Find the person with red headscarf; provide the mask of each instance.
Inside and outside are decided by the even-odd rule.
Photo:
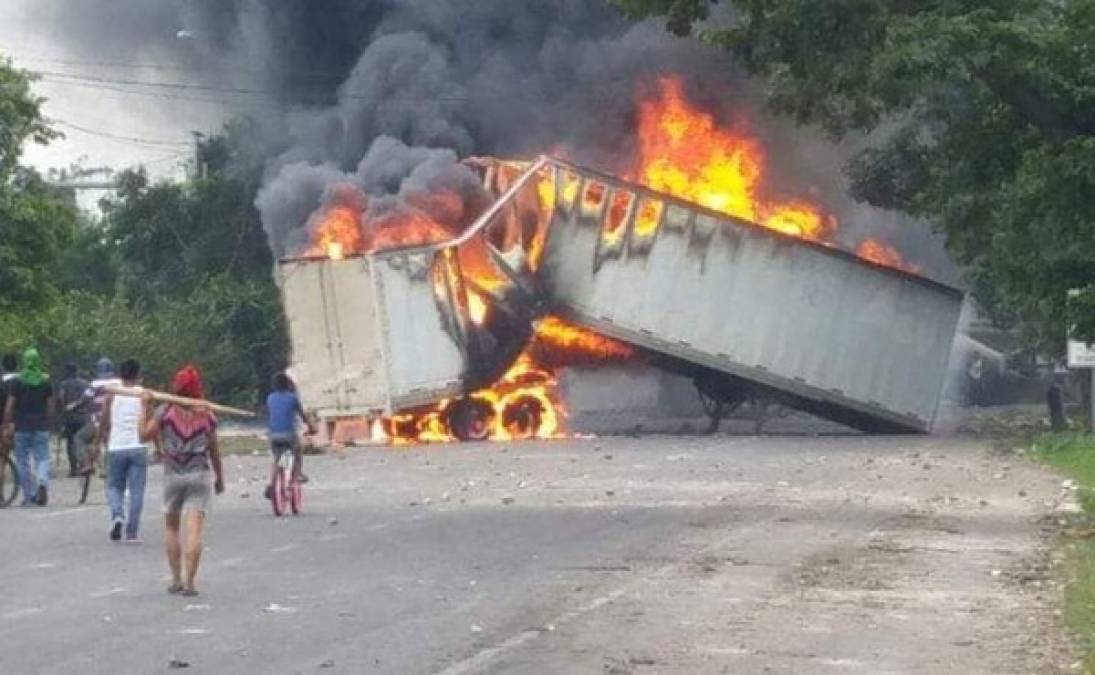
[[[223,470],[216,430],[218,422],[212,412],[202,406],[162,405],[153,412],[151,395],[147,394],[142,437],[148,440],[158,439],[163,454],[164,476],[165,546],[172,579],[168,593],[190,596],[197,595],[195,580],[201,556],[204,520],[210,508],[212,491],[221,494],[224,489]],[[194,365],[186,365],[178,371],[172,381],[171,390],[176,395],[197,399],[204,398],[200,371]],[[180,530],[185,520],[185,543],[180,541]]]

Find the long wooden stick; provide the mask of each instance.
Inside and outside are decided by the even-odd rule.
[[[229,415],[245,417],[256,417],[254,412],[228,406],[201,399],[197,399],[179,396],[151,389],[135,387],[131,388],[117,385],[105,385],[102,390],[116,395],[139,398],[146,394],[150,394],[154,400],[178,405],[186,407],[205,407],[213,411]]]

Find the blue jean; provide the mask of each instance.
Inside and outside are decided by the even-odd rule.
[[[136,538],[138,534],[145,490],[148,462],[147,450],[140,449],[106,451],[107,475],[106,490],[112,521],[125,521],[125,531],[127,538]],[[124,498],[127,487],[129,491],[129,503],[128,518],[125,517]]]
[[[21,485],[25,501],[33,498],[39,486],[48,487],[50,471],[49,434],[46,430],[38,432],[15,432],[14,437],[14,444],[17,466],[20,473]],[[34,463],[34,471],[32,477],[31,466],[32,458]]]

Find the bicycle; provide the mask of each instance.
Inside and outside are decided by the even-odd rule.
[[[279,446],[280,451],[276,460],[276,467],[274,471],[274,478],[273,489],[270,501],[275,517],[286,515],[288,511],[295,515],[300,513],[303,498],[302,487],[296,467],[297,462],[295,449],[289,445]]]
[[[20,485],[20,478],[17,467],[9,451],[5,448],[0,448],[0,507],[5,507],[13,503],[19,493]]]
[[[82,467],[69,466],[68,475],[62,472],[61,456],[68,456],[60,450],[64,442],[63,438],[56,437],[55,455],[58,459],[54,464],[55,469],[51,489],[53,502],[60,504],[71,504],[82,505],[86,503],[90,492],[90,487],[96,472],[97,459],[94,455],[90,458],[90,467],[81,472],[76,471]]]

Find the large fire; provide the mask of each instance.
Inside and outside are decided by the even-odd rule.
[[[638,153],[626,178],[701,206],[759,224],[782,233],[828,244],[838,229],[838,220],[818,205],[804,199],[775,199],[765,179],[766,155],[760,141],[742,132],[720,126],[713,116],[688,102],[681,79],[666,76],[649,95],[640,95],[637,102]],[[372,423],[372,438],[399,445],[421,442],[446,442],[456,440],[452,422],[457,417],[474,438],[497,440],[558,437],[564,433],[566,411],[557,389],[556,369],[569,365],[633,359],[634,348],[549,315],[537,322],[533,337],[508,371],[494,385],[459,399],[445,400],[425,410],[395,415]],[[459,233],[458,216],[465,207],[457,194],[441,190],[413,199],[411,205],[379,217],[366,217],[368,200],[351,186],[336,189],[310,222],[312,241],[305,255],[335,259],[393,248],[444,241]],[[473,324],[483,326],[493,310],[492,298],[510,282],[491,261],[485,244],[474,237],[457,250],[458,263],[466,282],[466,309]],[[523,250],[529,269],[536,270],[555,197],[553,181],[538,182],[539,225],[531,235],[522,222],[505,227],[501,250]],[[869,238],[856,249],[857,255],[879,264],[913,271],[892,246]],[[494,191],[498,193],[525,170],[525,164],[472,158],[469,165],[496,167]],[[637,209],[634,230],[640,234],[652,232],[660,220],[662,203],[645,199]],[[608,236],[622,236],[630,202],[625,199],[608,205]],[[605,198],[604,187],[593,183],[580,197],[588,207],[599,206]],[[575,182],[563,186],[564,201],[572,203],[579,185]]]
[[[766,161],[764,149],[757,140],[719,126],[713,116],[691,105],[685,96],[682,80],[674,77],[665,77],[659,80],[656,94],[639,100],[637,117],[639,149],[636,179],[652,188],[723,213],[761,224],[787,234],[818,240],[826,238],[836,227],[836,221],[816,206],[801,200],[786,202],[768,201],[763,193]]]

